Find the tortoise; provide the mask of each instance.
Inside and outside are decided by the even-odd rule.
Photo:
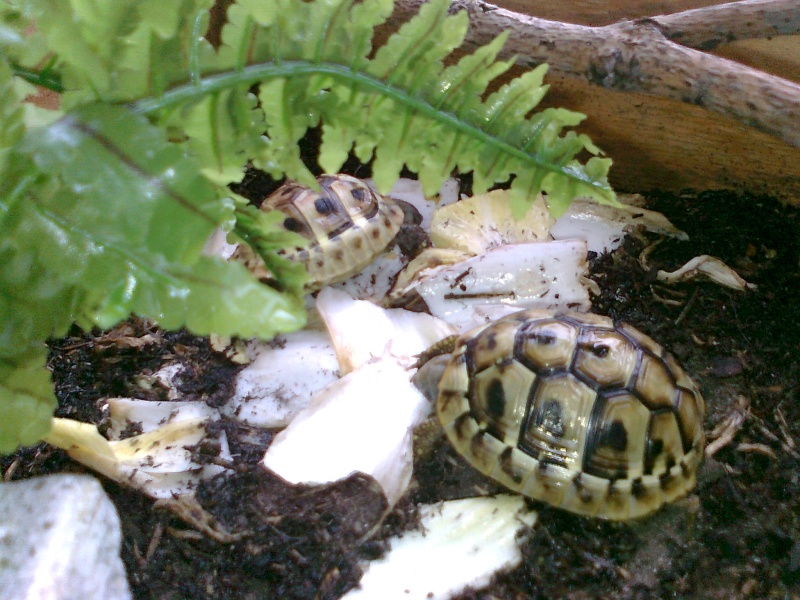
[[[694,487],[705,444],[703,425],[705,403],[699,390],[673,357],[652,339],[627,324],[616,324],[608,317],[571,311],[523,310],[448,339],[422,355],[419,376],[427,366],[439,362],[427,376],[437,378],[436,413],[450,443],[475,468],[514,491],[574,513],[610,520],[627,520],[651,514],[665,503],[682,497]]]
[[[304,264],[310,276],[305,290],[312,291],[343,280],[361,271],[389,246],[399,231],[405,216],[403,210],[391,199],[375,193],[361,180],[347,174],[321,175],[317,178],[321,191],[316,191],[296,182],[287,182],[264,200],[260,208],[265,211],[278,210],[286,215],[282,223],[284,229],[297,233],[310,241],[305,248],[289,248],[278,252],[291,260]],[[269,274],[261,260],[250,250],[241,246],[236,255],[261,279]]]

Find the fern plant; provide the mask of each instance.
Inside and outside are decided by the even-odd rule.
[[[36,442],[47,431],[55,400],[46,366],[46,339],[64,334],[70,325],[110,327],[131,313],[155,319],[166,328],[188,327],[192,332],[265,337],[303,327],[302,274],[272,253],[288,241],[272,217],[249,212],[227,186],[241,179],[248,161],[277,178],[286,176],[314,185],[313,177],[300,158],[298,142],[310,127],[322,126],[319,166],[336,173],[351,150],[364,162],[372,160],[376,186],[386,192],[405,165],[418,174],[426,191],[433,192],[454,169],[473,172],[476,193],[512,178],[512,202],[519,213],[539,190],[546,190],[552,212],[561,213],[576,194],[614,203],[606,176],[611,161],[594,155],[583,165],[574,158],[579,152],[600,153],[587,137],[564,129],[578,124],[584,116],[562,109],[533,110],[546,91],[544,65],[487,94],[487,87],[512,64],[496,60],[504,36],[446,67],[444,61],[461,43],[468,23],[466,14],[448,15],[448,0],[433,0],[377,50],[372,47],[373,30],[390,15],[393,0],[240,0],[229,7],[218,50],[203,37],[212,0],[5,0],[0,6],[0,332],[0,452]],[[243,267],[202,255],[203,243],[218,226],[255,245],[282,279],[281,291],[260,284]],[[61,91],[60,110],[47,112],[21,102],[34,91],[33,83]]]

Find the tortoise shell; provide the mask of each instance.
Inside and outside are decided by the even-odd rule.
[[[704,448],[703,418],[706,405],[697,387],[671,355],[649,337],[627,325],[593,314],[528,309],[476,328],[459,337],[438,385],[437,414],[452,445],[477,469],[515,491],[574,513],[614,520],[632,519],[652,513],[664,503],[681,497],[694,487]]]
[[[321,188],[320,193],[296,182],[286,183],[265,199],[260,208],[265,211],[278,210],[284,213],[283,227],[308,239],[310,243],[304,248],[290,248],[279,252],[289,259],[304,264],[311,278],[305,287],[310,291],[345,279],[361,271],[392,242],[403,223],[404,213],[395,202],[372,191],[362,180],[346,175],[321,175],[317,180]],[[247,264],[259,276],[267,275],[265,271],[260,272]]]

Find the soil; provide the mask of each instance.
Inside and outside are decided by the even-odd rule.
[[[722,192],[650,195],[649,203],[691,236],[687,242],[642,235],[630,237],[619,251],[592,259],[592,276],[603,290],[593,310],[631,323],[671,350],[701,385],[708,408],[705,427],[713,441],[727,424],[729,436],[705,463],[697,490],[688,498],[640,521],[618,524],[578,517],[529,501],[541,516],[522,542],[524,561],[514,572],[498,575],[487,589],[465,592],[461,598],[534,599],[743,598],[800,598],[800,404],[798,400],[800,335],[800,222],[797,211],[770,200]],[[226,531],[242,534],[236,541],[215,541],[141,495],[104,480],[104,486],[122,516],[124,559],[134,598],[337,598],[358,584],[360,561],[382,555],[387,537],[415,526],[417,504],[499,490],[476,474],[443,443],[415,465],[415,480],[407,497],[382,520],[385,502],[374,482],[362,475],[322,487],[288,486],[257,465],[273,434],[222,422],[236,459],[235,475],[209,481],[198,490],[199,501]],[[104,399],[115,395],[165,400],[167,392],[149,377],[165,363],[179,362],[186,366],[178,391],[184,399],[201,399],[218,406],[231,392],[231,379],[239,367],[204,340],[183,331],[166,333],[150,323],[133,319],[109,332],[81,332],[51,342],[51,364],[60,404],[56,415],[105,424]],[[655,279],[657,269],[672,270],[701,253],[719,257],[759,288],[742,293],[698,280],[667,287]],[[43,444],[0,459],[5,481],[56,472],[85,472],[62,452]],[[217,448],[210,444],[196,449],[197,458],[218,462]],[[253,197],[269,189],[256,177],[246,184]],[[659,240],[647,257],[648,270],[639,262],[641,252]]]

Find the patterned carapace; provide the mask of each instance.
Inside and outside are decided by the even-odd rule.
[[[458,339],[438,386],[437,413],[451,443],[474,467],[513,490],[572,512],[614,520],[631,519],[652,513],[664,503],[683,496],[694,487],[704,448],[704,401],[696,385],[670,355],[652,339],[631,327],[594,314],[529,309],[468,331]]]

